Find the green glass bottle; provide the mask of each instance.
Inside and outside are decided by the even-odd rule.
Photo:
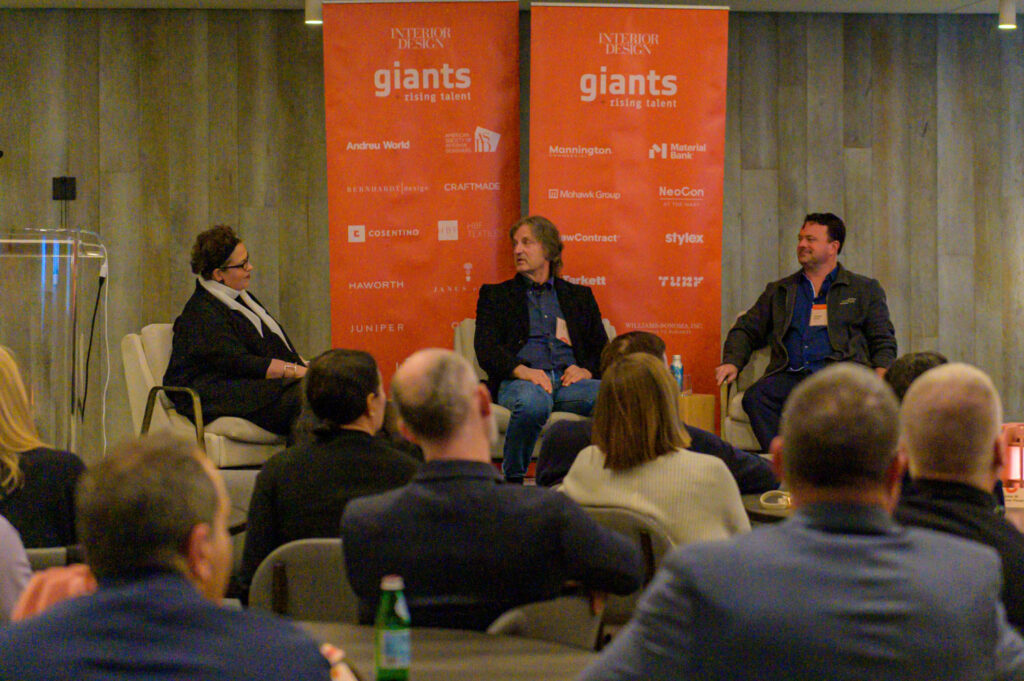
[[[375,677],[377,681],[408,681],[411,659],[410,638],[410,616],[403,592],[404,584],[402,577],[395,575],[388,575],[382,579],[380,601],[375,621],[375,642],[374,659]]]

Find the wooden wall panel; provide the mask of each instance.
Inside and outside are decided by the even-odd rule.
[[[778,224],[777,277],[792,270],[798,230],[807,212],[808,131],[806,98],[808,53],[807,24],[805,17],[799,17],[794,21],[785,21],[777,28],[781,50],[779,65],[778,121],[779,159],[778,199],[779,215]]]
[[[813,58],[808,60],[807,91],[806,101],[808,138],[807,201],[808,212],[818,212],[840,207],[843,197],[843,160],[842,156],[843,126],[843,46],[842,15],[809,15],[807,22],[807,48],[813,51]]]

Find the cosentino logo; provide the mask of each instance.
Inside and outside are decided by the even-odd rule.
[[[404,101],[427,101],[434,103],[441,101],[470,101],[471,93],[457,91],[471,88],[471,70],[467,67],[455,68],[446,63],[437,68],[403,68],[399,61],[394,61],[392,67],[379,69],[373,73],[374,93],[376,97],[387,97],[394,93]]]
[[[653,47],[659,45],[659,34],[649,33],[614,32],[598,32],[598,42],[604,49],[605,54],[612,55],[648,55],[653,54]]]
[[[591,158],[595,156],[604,156],[613,154],[611,147],[573,145],[575,146],[549,145],[548,153],[549,157],[562,158]]]
[[[684,186],[665,186],[663,185],[658,187],[658,196],[662,203],[668,205],[689,206],[696,205],[703,201],[705,194],[704,188]]]
[[[348,225],[348,242],[353,243],[359,243],[364,242],[369,238],[419,237],[420,233],[419,228],[373,228],[369,229],[364,225]]]
[[[566,275],[562,275],[565,280],[575,284],[589,286],[607,286],[606,276],[599,276],[589,277],[587,276],[573,277]]]
[[[401,280],[371,280],[369,281],[352,281],[348,282],[348,290],[381,290],[404,289],[406,284]]]
[[[396,41],[396,45],[399,50],[412,50],[443,49],[452,38],[452,31],[450,27],[392,27],[389,32],[392,40]]]
[[[680,288],[694,288],[699,286],[705,278],[701,276],[675,275],[660,275],[657,278],[661,287]]]

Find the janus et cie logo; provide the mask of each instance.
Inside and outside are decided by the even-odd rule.
[[[391,27],[390,36],[399,50],[414,50],[443,49],[452,38],[452,29],[448,27]]]
[[[604,53],[608,55],[648,55],[653,54],[653,48],[660,43],[660,34],[652,33],[620,32],[598,32],[598,42],[604,49]]]

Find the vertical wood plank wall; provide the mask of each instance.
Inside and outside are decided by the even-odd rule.
[[[1024,380],[1017,364],[1024,355],[1024,109],[1024,44],[1020,32],[998,33],[993,16],[785,14],[732,14],[730,32],[723,264],[723,331],[771,280],[795,269],[795,236],[804,213],[829,209],[845,217],[850,231],[842,259],[849,268],[878,278],[887,290],[901,350],[935,349],[990,371],[1003,395],[1008,418],[1024,418]],[[0,10],[0,228],[55,227],[60,207],[49,198],[51,176],[77,176],[79,197],[70,207],[70,224],[100,232],[110,249],[110,327],[112,366],[108,431],[114,440],[132,431],[118,355],[120,338],[148,323],[173,320],[192,289],[186,254],[196,232],[220,221],[236,226],[246,239],[256,267],[253,290],[282,321],[302,352],[310,357],[330,344],[321,30],[303,25],[301,12],[165,10]],[[16,316],[0,312],[0,341],[17,330]],[[102,363],[94,356],[90,394],[99,394]],[[83,451],[88,461],[99,457],[99,446],[91,442]]]

